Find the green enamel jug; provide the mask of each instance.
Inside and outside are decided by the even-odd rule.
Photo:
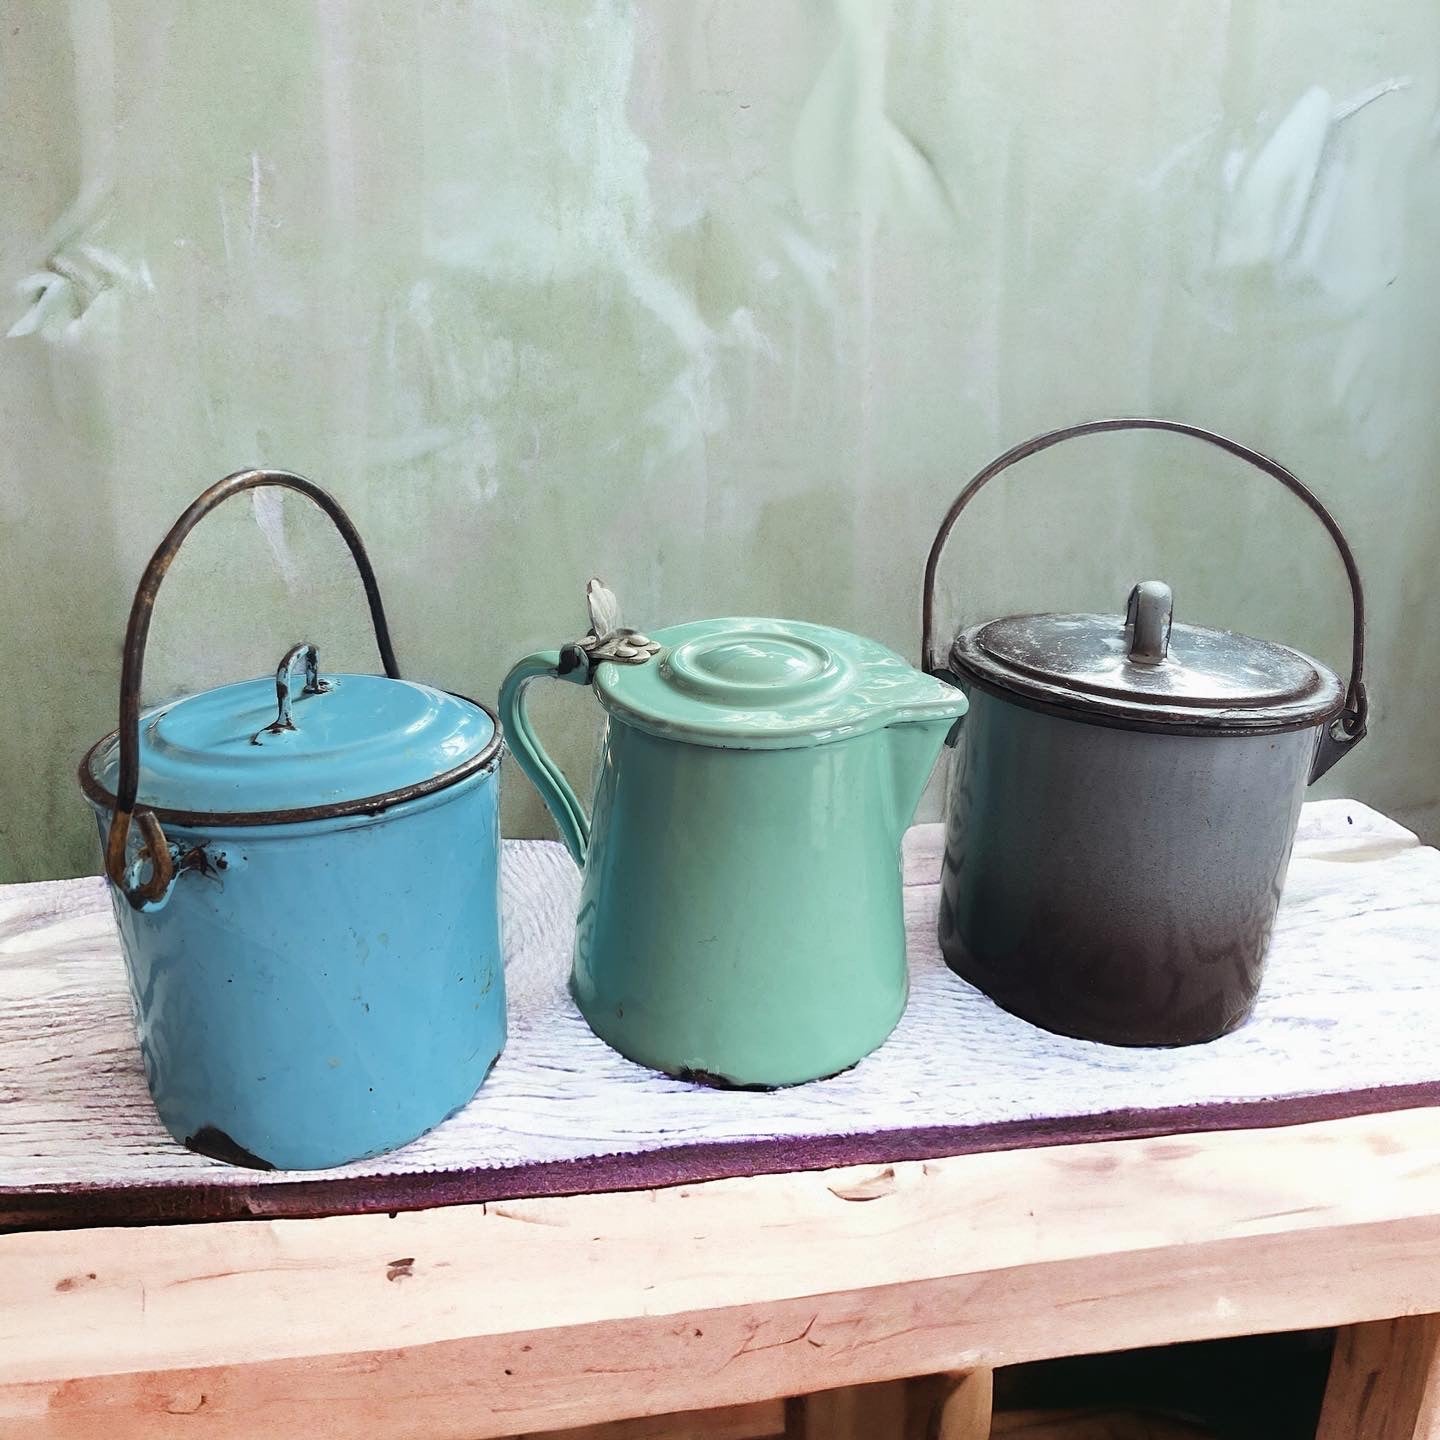
[[[623,1055],[671,1075],[721,1086],[771,1088],[822,1078],[849,1068],[886,1039],[904,1011],[907,983],[900,855],[902,837],[946,737],[967,708],[965,697],[876,642],[823,626],[775,619],[735,618],[689,622],[646,636],[620,626],[612,594],[593,580],[588,593],[592,629],[581,641],[521,659],[502,685],[499,708],[509,748],[549,809],[583,876],[573,955],[572,993],[593,1031]],[[590,820],[564,777],[539,744],[525,714],[524,690],[538,676],[592,685],[607,719]]]

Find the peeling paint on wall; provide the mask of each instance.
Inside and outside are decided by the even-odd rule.
[[[1346,101],[1336,102],[1322,86],[1311,86],[1297,100],[1251,157],[1236,149],[1226,155],[1225,178],[1230,195],[1217,249],[1218,265],[1240,267],[1269,264],[1315,280],[1337,298],[1357,305],[1376,281],[1393,279],[1393,267],[1379,262],[1396,254],[1395,213],[1365,213],[1373,254],[1370,264],[1357,264],[1355,255],[1336,256],[1327,244],[1338,210],[1347,203],[1347,184],[1363,186],[1364,177],[1350,174],[1354,159],[1340,132],[1345,123],[1376,101],[1409,88],[1409,77],[1395,77],[1375,83]]]
[[[46,340],[72,344],[81,342],[87,328],[115,326],[124,297],[155,288],[148,266],[143,260],[132,264],[105,244],[107,198],[103,194],[83,194],[36,247],[45,256],[38,269],[16,281],[15,289],[22,307],[6,334],[11,340],[35,334]]]
[[[944,231],[953,228],[958,217],[946,184],[927,150],[888,112],[887,92],[890,81],[890,35],[898,20],[891,0],[836,0],[835,11],[841,36],[806,99],[796,127],[791,160],[796,192],[807,214],[856,212],[908,221]]]

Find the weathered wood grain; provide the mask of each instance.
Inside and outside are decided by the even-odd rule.
[[[0,1236],[0,1432],[9,1440],[72,1440],[103,1425],[108,1440],[262,1440],[314,1430],[332,1440],[408,1437],[465,1440],[724,1405],[926,1373],[987,1367],[1069,1353],[1370,1320],[1440,1309],[1440,1112],[1426,1110],[1300,1127],[980,1155],[896,1167],[883,1185],[874,1170],[761,1177],[659,1191],[520,1202],[412,1214]]]

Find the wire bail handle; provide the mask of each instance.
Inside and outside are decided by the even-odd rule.
[[[1131,430],[1166,431],[1191,437],[1223,450],[1274,478],[1305,504],[1324,526],[1343,562],[1350,588],[1353,614],[1350,670],[1342,713],[1323,732],[1311,779],[1316,779],[1367,733],[1368,699],[1363,673],[1365,650],[1365,606],[1363,588],[1355,558],[1341,527],[1324,504],[1293,472],[1264,454],[1220,434],[1182,422],[1156,418],[1110,418],[1089,421],[1043,433],[1017,445],[990,462],[969,481],[945,515],[928,554],[924,574],[922,601],[921,666],[931,675],[945,669],[945,659],[934,652],[935,621],[934,612],[936,574],[946,543],[959,517],[982,488],[1012,465],[1072,438],[1092,434]]]
[[[233,473],[206,489],[179,517],[151,556],[137,587],[127,623],[122,666],[118,732],[120,758],[115,807],[105,845],[105,874],[136,909],[162,898],[175,877],[174,859],[158,818],[150,808],[135,808],[139,782],[140,695],[147,638],[158,590],[185,539],[203,518],[230,497],[251,489],[270,487],[288,489],[306,496],[329,517],[347,545],[362,582],[385,675],[396,680],[400,677],[376,576],[357,530],[335,498],[312,481],[288,471],[255,469]],[[307,684],[324,685],[318,678],[318,659],[313,646],[300,645],[287,654],[277,676],[278,724],[288,717],[288,696],[280,691],[295,660],[306,656]],[[132,822],[139,830],[151,874],[145,881],[131,879],[125,856]]]

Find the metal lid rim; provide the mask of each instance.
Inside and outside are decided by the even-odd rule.
[[[500,721],[494,709],[482,702],[456,692],[444,692],[483,711],[492,722],[493,729],[489,741],[474,755],[453,768],[412,784],[374,795],[332,802],[324,805],[265,811],[192,811],[136,804],[136,809],[150,810],[161,823],[179,826],[226,826],[251,827],[302,823],[377,813],[453,786],[497,762],[504,744]],[[100,783],[93,774],[92,763],[102,748],[118,739],[118,729],[98,739],[85,753],[78,768],[77,780],[83,793],[91,802],[113,810],[118,802],[116,795]]]
[[[1135,704],[1097,703],[1094,698],[1047,687],[1047,693],[1007,683],[993,673],[974,668],[953,647],[942,673],[956,683],[973,684],[986,693],[1045,714],[1102,727],[1189,737],[1248,737],[1320,728],[1335,721],[1344,711],[1344,692],[1337,679],[1333,702],[1298,713],[1295,706],[1214,709],[1209,716],[1197,709],[1168,719],[1157,712],[1160,707]]]
[[[745,732],[730,729],[709,731],[691,726],[669,723],[622,707],[597,688],[596,694],[608,717],[642,732],[664,740],[716,749],[741,750],[771,750],[806,749],[840,743],[905,723],[918,723],[928,718],[945,719],[950,707],[937,702],[930,717],[919,707],[905,707],[916,713],[882,714],[824,728]],[[960,716],[947,715],[952,720]]]
[[[1100,724],[1106,719],[1126,718],[1132,722],[1128,728],[1214,733],[1232,730],[1238,733],[1277,731],[1323,723],[1341,714],[1345,705],[1345,685],[1328,666],[1292,646],[1231,631],[1216,631],[1196,626],[1177,626],[1184,631],[1232,639],[1280,653],[1304,666],[1312,677],[1309,685],[1252,697],[1198,697],[1077,683],[1070,676],[1042,671],[1017,660],[1013,662],[984,642],[991,627],[1017,621],[1080,620],[1107,622],[1120,619],[1099,613],[1067,615],[1039,612],[983,621],[954,633],[945,662],[949,670],[989,683],[989,688],[1034,698],[1037,702],[1074,713],[1093,715]]]

